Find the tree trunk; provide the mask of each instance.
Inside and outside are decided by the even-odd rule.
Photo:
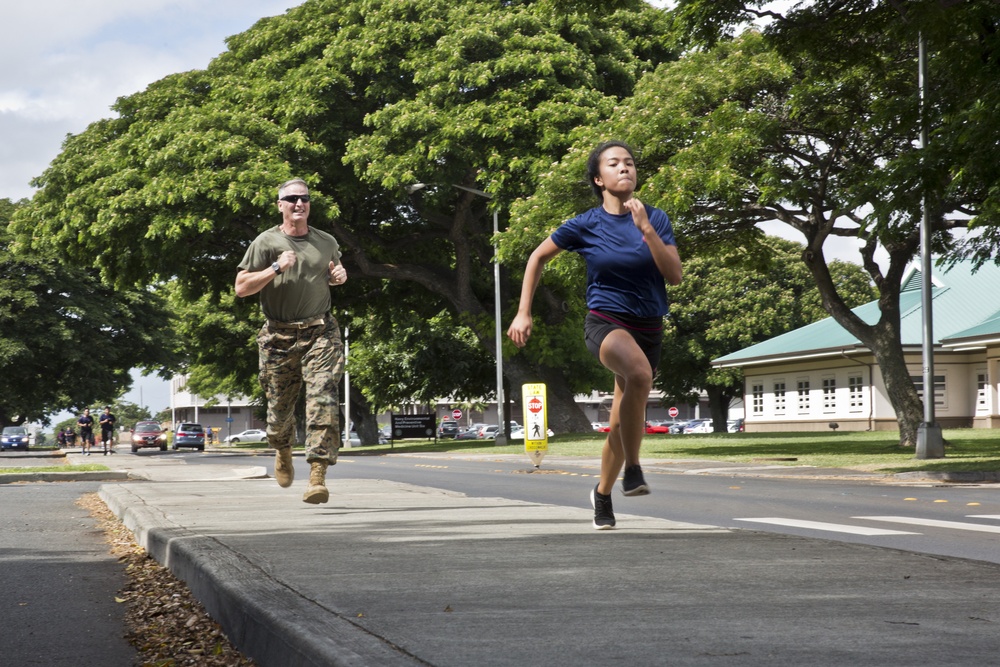
[[[863,341],[873,351],[881,373],[888,397],[896,414],[900,432],[899,445],[905,447],[915,447],[918,428],[923,416],[923,405],[907,368],[898,335],[894,337],[885,333],[878,325],[871,341]],[[925,399],[933,400],[933,387],[925,388]]]
[[[504,375],[509,379],[511,390],[514,394],[511,398],[519,401],[523,384],[543,382],[546,386],[548,425],[555,433],[582,433],[592,431],[590,421],[575,400],[575,394],[567,385],[561,373],[557,370],[549,368],[536,369],[522,362],[518,357],[504,361]],[[516,420],[518,415],[511,415]]]
[[[880,319],[873,325],[867,324],[847,307],[839,296],[822,253],[821,239],[814,239],[813,249],[807,249],[802,257],[816,280],[824,307],[836,321],[873,352],[899,425],[899,444],[903,447],[915,447],[917,431],[922,418],[923,407],[906,365],[901,343],[899,302],[902,280],[906,267],[916,248],[917,240],[913,237],[895,246],[890,252],[889,268],[884,275],[871,258],[873,246],[866,248],[865,266],[879,290]],[[933,401],[933,387],[925,388],[925,397]]]
[[[724,433],[728,432],[728,410],[731,399],[731,393],[717,386],[709,386],[704,388],[709,398],[709,408],[711,417],[713,421],[713,431],[717,433]]]
[[[372,414],[370,404],[359,391],[351,391],[350,406],[351,420],[355,424],[355,428],[362,446],[378,445],[378,425],[376,415]]]

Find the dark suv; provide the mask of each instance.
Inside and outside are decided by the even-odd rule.
[[[445,420],[440,423],[438,431],[438,438],[455,438],[459,431],[459,425],[457,421]]]
[[[204,451],[206,434],[202,425],[197,423],[181,423],[176,430],[173,439],[172,449],[176,450],[180,447],[194,447],[199,451]]]
[[[21,426],[5,426],[0,437],[0,449],[14,449],[19,448],[27,451],[29,447],[29,436],[25,427]]]
[[[167,451],[167,439],[166,434],[158,422],[154,421],[139,421],[132,430],[131,441],[131,449],[132,453],[137,453],[140,448],[155,447],[163,451]]]

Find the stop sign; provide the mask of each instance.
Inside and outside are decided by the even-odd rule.
[[[454,409],[452,413],[453,420],[457,420],[461,419],[462,415],[462,411],[459,409]]]
[[[671,418],[675,418],[679,415],[679,411],[677,407],[671,407],[668,409],[668,413]]]

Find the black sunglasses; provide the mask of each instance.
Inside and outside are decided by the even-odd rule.
[[[310,196],[307,194],[301,195],[295,194],[280,197],[280,201],[283,201],[294,204],[300,201],[304,203],[310,203]]]

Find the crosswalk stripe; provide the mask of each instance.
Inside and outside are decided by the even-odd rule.
[[[907,535],[920,535],[917,533],[851,525],[772,517],[761,517],[759,518],[735,518],[734,521],[743,521],[810,529],[868,536]]]
[[[925,519],[913,517],[891,516],[860,516],[851,518],[864,520],[889,522],[932,527],[957,529],[981,532],[996,533],[1000,533],[1000,526],[995,526],[980,524],[943,520]]]

